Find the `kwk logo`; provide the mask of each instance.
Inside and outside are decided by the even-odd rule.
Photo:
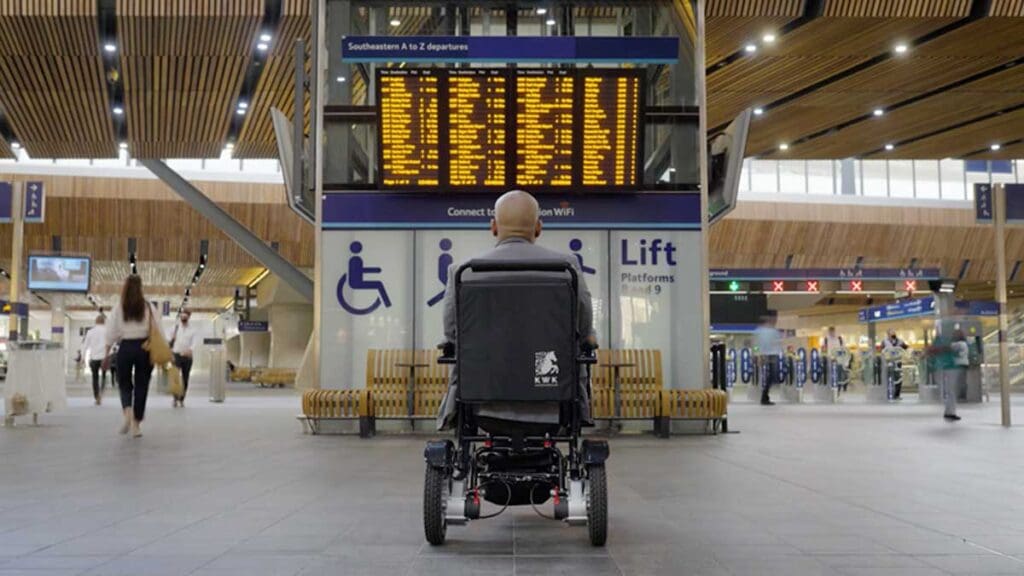
[[[559,369],[556,355],[554,351],[548,351],[544,352],[535,352],[535,387],[548,387],[557,386],[558,382]]]

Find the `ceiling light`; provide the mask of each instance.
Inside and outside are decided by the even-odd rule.
[[[234,148],[234,144],[230,142],[229,142],[225,145],[225,149],[228,150],[230,150]]]
[[[124,109],[118,106],[113,108],[113,113],[116,115],[122,115],[124,111]]]
[[[238,103],[238,108],[241,109],[247,109],[248,107],[248,103],[244,101],[242,101]]]
[[[557,23],[555,19],[551,18],[550,18],[546,20],[546,24],[549,26],[553,26]]]
[[[393,27],[397,27],[401,25],[401,21],[397,19],[393,19],[390,21],[390,25]]]
[[[896,147],[892,144],[886,144],[884,148],[888,151],[891,151]]]
[[[272,40],[272,36],[267,33],[265,33],[260,35],[259,39],[263,42],[269,42]]]
[[[908,51],[908,47],[906,44],[899,44],[895,45],[894,50],[897,54],[902,54]]]
[[[754,44],[747,44],[744,48],[745,52],[752,53],[756,52],[757,48],[758,47]]]
[[[788,150],[789,146],[787,143],[783,143],[779,145],[779,149],[783,151]]]
[[[762,38],[765,43],[770,43],[768,44],[775,42],[776,38],[775,34],[771,33],[766,33]]]
[[[543,15],[547,13],[547,9],[542,7],[538,7],[535,12],[539,15]]]
[[[104,44],[104,50],[108,53],[114,53],[116,50],[116,45],[113,43],[108,43]]]
[[[257,44],[257,49],[260,51],[266,51],[268,48],[268,44],[264,42],[261,42]]]
[[[877,108],[873,110],[873,115],[877,117],[878,116],[880,116],[884,115],[885,111],[881,108]]]
[[[241,115],[245,115],[246,111],[244,108],[240,108],[236,110],[236,113],[241,116]]]
[[[16,150],[21,148],[21,147],[20,143],[16,142],[11,142],[11,145],[10,143],[11,148]]]
[[[346,82],[346,77],[342,76],[338,76],[336,79],[336,80],[338,83],[342,83]]]
[[[990,148],[993,151],[997,151],[1001,149],[1001,145],[997,143],[991,145]]]
[[[123,150],[125,150],[129,147],[128,146],[127,142],[120,142],[119,144],[119,148]]]
[[[763,114],[764,112],[763,108],[762,108],[758,107],[760,108],[755,108],[753,111],[754,115],[758,115],[759,116]]]

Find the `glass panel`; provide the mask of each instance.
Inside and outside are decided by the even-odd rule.
[[[875,197],[882,196],[887,196],[886,167],[884,160],[865,160],[861,162],[861,169],[858,177],[863,176],[858,187],[862,195]]]
[[[752,160],[751,165],[752,187],[751,191],[759,193],[778,193],[778,183],[776,171],[776,162],[771,160]]]
[[[806,194],[806,183],[805,164],[803,160],[778,161],[780,176],[780,192],[788,194]]]
[[[962,160],[945,159],[940,162],[940,169],[942,181],[942,188],[941,193],[943,199],[954,199],[961,200],[965,199],[964,174],[964,166]]]
[[[812,160],[807,162],[808,190],[810,194],[818,194],[829,195],[834,194],[834,187],[833,162],[830,160]]]
[[[940,197],[939,182],[939,162],[934,160],[919,160],[914,162],[916,189],[917,198],[937,199]]]
[[[890,197],[910,198],[914,196],[914,173],[912,160],[892,160],[888,162]]]

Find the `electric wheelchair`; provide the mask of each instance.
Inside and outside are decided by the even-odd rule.
[[[587,527],[593,546],[604,546],[607,536],[607,482],[604,464],[609,454],[607,442],[581,438],[589,385],[589,365],[597,363],[593,352],[578,332],[578,274],[567,261],[472,260],[456,270],[454,281],[457,327],[455,344],[447,343],[438,363],[452,364],[455,375],[455,440],[433,440],[426,445],[423,514],[425,536],[430,545],[443,545],[448,526],[499,515],[510,506],[530,506],[542,517]],[[481,516],[481,500],[497,505],[498,511]],[[579,378],[585,366],[587,378]],[[526,417],[538,413],[545,417]]]

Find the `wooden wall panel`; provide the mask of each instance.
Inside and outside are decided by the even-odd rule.
[[[282,7],[282,14],[269,55],[264,66],[233,153],[236,158],[276,158],[278,154],[270,113],[271,107],[277,107],[291,119],[294,109],[294,47],[296,40],[303,39],[308,54],[311,40],[309,6],[308,0],[285,0]],[[307,91],[303,113],[303,121],[308,134],[309,116],[309,97]],[[311,69],[307,58],[306,73],[308,78]]]
[[[1024,17],[1024,0],[991,0],[990,11],[990,16],[1003,17],[1014,17],[1019,18]]]
[[[0,105],[20,144],[34,157],[107,158],[117,154],[97,32],[97,3],[93,0],[2,0],[0,4]]]
[[[263,2],[259,0],[220,0],[216,2],[171,2],[163,0],[117,0],[118,31],[121,41],[121,61],[125,92],[125,110],[128,120],[129,145],[133,156],[140,158],[218,157],[224,144],[244,77],[250,62],[263,12]]]
[[[180,200],[179,196],[168,188],[163,182],[154,178],[145,179],[127,178],[108,178],[4,173],[4,168],[0,165],[0,181],[41,181],[45,186],[48,198],[60,197],[83,198],[106,198],[124,200]],[[280,184],[213,181],[192,181],[194,185],[215,202],[233,203],[276,204],[284,205],[286,201],[284,185]]]

